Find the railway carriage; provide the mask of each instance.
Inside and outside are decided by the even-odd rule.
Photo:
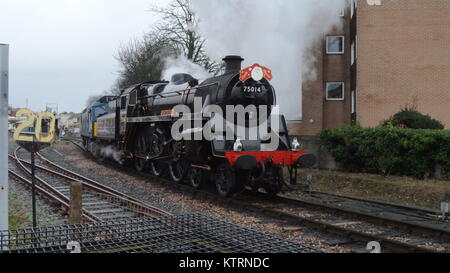
[[[277,194],[285,182],[282,169],[287,166],[290,175],[289,182],[295,185],[297,178],[297,167],[312,167],[315,163],[315,157],[300,150],[297,140],[291,142],[284,117],[279,115],[279,128],[272,137],[276,137],[279,144],[276,150],[265,150],[268,143],[265,137],[258,136],[253,140],[242,140],[234,131],[232,139],[226,138],[227,130],[213,132],[217,135],[210,141],[203,138],[199,140],[174,140],[172,133],[173,124],[183,118],[193,125],[192,130],[180,131],[181,134],[193,134],[201,131],[211,118],[203,113],[209,105],[215,105],[226,111],[226,106],[268,106],[269,111],[264,115],[246,113],[243,123],[247,129],[252,119],[257,118],[257,124],[267,123],[271,134],[270,109],[276,102],[275,91],[265,76],[245,77],[245,71],[241,69],[242,58],[238,56],[227,56],[224,60],[226,67],[223,75],[212,77],[200,83],[189,74],[175,74],[170,81],[154,81],[137,84],[126,89],[117,97],[102,97],[82,112],[81,133],[85,147],[100,161],[109,156],[122,163],[131,162],[139,172],[148,170],[156,176],[167,174],[173,180],[180,183],[187,181],[195,188],[199,188],[205,183],[215,183],[218,193],[223,196],[233,196],[248,186],[256,190],[263,189],[270,194]],[[192,112],[188,115],[180,115],[173,110],[176,105],[184,105]],[[195,104],[196,99],[202,102],[201,109],[196,109]],[[269,73],[261,69],[260,73]]]

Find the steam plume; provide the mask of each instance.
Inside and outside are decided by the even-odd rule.
[[[177,58],[170,57],[165,60],[165,68],[163,72],[163,78],[166,80],[170,80],[172,75],[179,73],[187,73],[191,75],[195,78],[201,80],[207,79],[212,76],[208,72],[199,65],[192,62],[182,55]]]
[[[192,0],[192,7],[200,19],[199,30],[207,40],[206,48],[208,55],[218,60],[227,55],[242,55],[246,60],[244,66],[259,63],[272,69],[274,76],[273,84],[277,92],[281,112],[285,114],[288,120],[301,120],[301,89],[302,81],[314,80],[315,74],[313,68],[314,58],[304,56],[308,49],[324,38],[324,34],[340,23],[341,18],[338,13],[345,7],[346,0],[285,0],[281,1],[265,0],[232,0],[222,1],[200,0]]]
[[[114,159],[114,160],[120,164],[123,164],[124,158],[124,156],[123,152],[119,150],[112,146],[101,147],[100,153],[105,157]]]

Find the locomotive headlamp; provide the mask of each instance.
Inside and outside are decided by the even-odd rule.
[[[234,151],[237,152],[241,152],[243,150],[243,146],[241,142],[241,139],[239,138],[237,138],[235,143],[234,144]]]
[[[297,138],[294,138],[292,144],[292,151],[299,151],[301,150],[301,146]]]

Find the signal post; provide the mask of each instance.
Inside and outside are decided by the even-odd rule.
[[[8,78],[9,56],[9,45],[0,44],[0,231],[8,230],[8,155],[7,157],[8,149]]]

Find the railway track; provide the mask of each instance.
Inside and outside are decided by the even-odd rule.
[[[47,160],[38,153],[38,158],[51,167],[47,168],[40,165],[36,165],[36,186],[37,192],[53,202],[55,202],[63,208],[68,211],[70,204],[70,183],[75,182],[81,183],[83,188],[82,195],[82,214],[84,221],[91,222],[109,221],[140,217],[170,215],[170,213],[155,207],[150,206],[132,197],[105,186],[95,181],[63,168]],[[9,155],[9,157],[25,175],[31,177],[30,162],[19,158],[20,147],[15,150],[14,155]],[[11,178],[28,186],[31,186],[31,180],[11,170],[8,171]]]
[[[440,237],[441,239],[450,240],[450,223],[447,219],[443,219],[437,211],[411,207],[375,201],[337,195],[321,192],[313,192],[302,198],[290,197],[286,195],[281,195],[275,198],[281,202],[296,205],[303,207],[319,208],[325,211],[358,216],[358,217],[374,223],[380,223],[397,227],[406,230],[413,230],[417,232],[425,233],[431,236]]]
[[[357,215],[364,218],[392,225],[408,226],[410,228],[433,235],[442,236],[450,240],[450,221],[440,218],[439,212],[432,210],[422,208],[406,206],[371,200],[339,195],[331,193],[316,191],[312,191],[307,194],[307,198],[298,199],[285,194],[276,197],[277,200],[285,203],[294,204],[301,206],[306,206],[323,209],[332,212],[336,212]],[[76,139],[72,138],[69,140],[84,151],[84,147],[78,143]]]
[[[250,193],[234,199],[227,199],[205,190],[198,191],[186,185],[174,183],[163,178],[155,177],[147,173],[140,173],[166,186],[173,187],[183,192],[189,192],[197,196],[235,208],[242,209],[263,214],[272,217],[283,220],[294,226],[306,226],[312,229],[343,238],[335,243],[338,245],[360,245],[354,249],[364,248],[367,243],[374,241],[379,242],[385,251],[396,252],[409,252],[430,253],[441,252],[436,249],[441,248],[443,252],[448,252],[450,244],[449,239],[450,234],[448,221],[439,221],[433,211],[424,210],[361,199],[339,196],[331,194],[321,194],[322,198],[316,196],[310,200],[297,199],[286,196],[281,196],[268,200],[254,193]],[[84,151],[83,147],[74,140],[68,140],[77,146]],[[353,209],[343,204],[353,201]],[[358,210],[354,208],[363,203],[366,205]],[[122,166],[125,171],[130,172],[130,168]],[[324,200],[323,196],[327,196],[327,200]]]

